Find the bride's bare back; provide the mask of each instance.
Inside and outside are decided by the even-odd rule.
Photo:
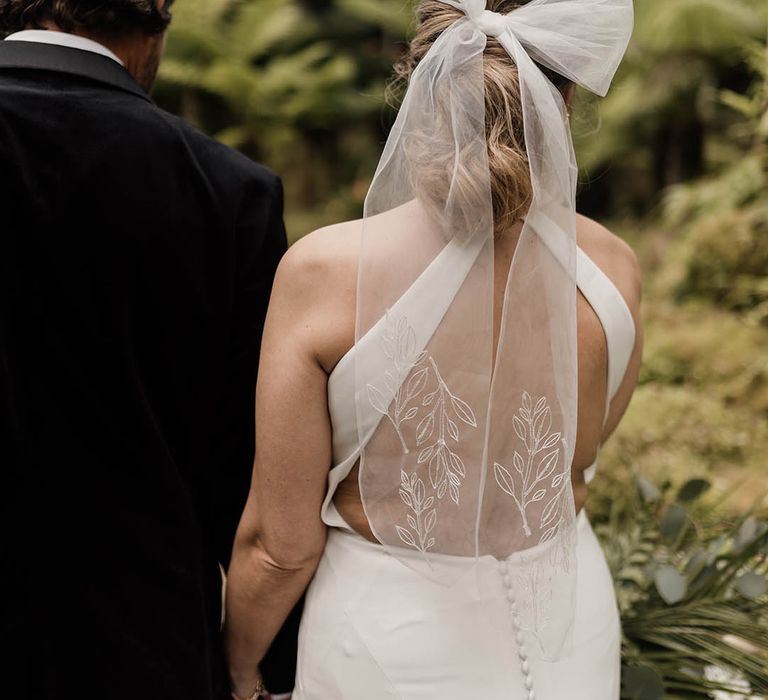
[[[295,296],[279,316],[272,315],[270,326],[293,326],[293,334],[300,333],[303,342],[291,345],[278,327],[266,335],[264,353],[276,352],[286,361],[285,353],[309,352],[326,378],[354,343],[357,266],[362,226],[360,220],[333,226],[311,234],[294,246],[281,267],[276,286],[287,285],[295,289]],[[628,404],[636,383],[641,358],[642,338],[638,320],[640,297],[640,275],[635,255],[625,243],[591,220],[579,216],[578,227],[578,244],[584,251],[608,276],[624,297],[634,317],[638,330],[636,346],[622,385],[612,402],[608,419],[604,426],[607,389],[607,349],[605,335],[600,321],[582,294],[578,298],[579,399],[578,433],[573,466],[573,484],[577,511],[583,507],[588,495],[584,472],[594,461],[600,446],[616,427]],[[340,514],[356,531],[369,539],[373,538],[362,507],[358,485],[358,470],[356,466],[336,492],[334,502]],[[506,280],[520,229],[519,225],[496,240],[495,271],[495,333],[497,339]],[[314,418],[308,407],[316,404],[308,395],[301,421],[328,421],[327,411]],[[260,386],[271,381],[262,365]],[[331,467],[329,436],[326,443],[327,469]],[[273,338],[280,338],[281,349],[269,347]]]

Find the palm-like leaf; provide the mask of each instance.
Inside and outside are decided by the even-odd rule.
[[[716,691],[741,692],[746,682],[753,693],[768,694],[768,596],[758,586],[753,600],[739,591],[751,589],[739,584],[747,571],[758,582],[768,573],[768,525],[753,518],[743,518],[731,523],[720,521],[715,513],[697,505],[701,495],[696,484],[680,491],[677,503],[662,502],[660,490],[641,480],[637,500],[618,499],[607,520],[596,528],[601,538],[616,584],[624,631],[624,698],[711,698]],[[677,601],[669,604],[665,580],[655,575],[659,570],[671,568],[682,582],[683,590]],[[685,517],[670,519],[670,508]]]

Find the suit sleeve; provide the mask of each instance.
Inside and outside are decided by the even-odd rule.
[[[261,340],[273,282],[277,267],[287,248],[287,241],[283,218],[283,192],[280,180],[271,174],[265,194],[263,181],[256,181],[246,191],[238,218],[236,248],[237,267],[232,308],[231,334],[220,407],[218,412],[219,438],[214,449],[217,466],[215,485],[215,542],[216,556],[224,568],[228,567],[235,534],[249,491],[255,445],[255,389]]]
[[[238,224],[238,259],[241,263],[234,309],[231,372],[225,401],[228,426],[223,426],[224,432],[237,437],[228,441],[229,454],[224,463],[225,469],[220,478],[218,504],[218,557],[224,568],[228,566],[235,533],[249,490],[255,438],[255,388],[261,339],[272,286],[277,266],[287,248],[286,234],[283,222],[284,197],[281,182],[275,177],[271,184],[267,212],[261,207],[257,196],[246,197],[246,208]],[[291,614],[271,646],[261,666],[267,688],[274,693],[287,693],[293,691],[298,641],[298,630],[302,607],[301,601]],[[265,231],[261,245],[254,249],[252,242],[260,229]]]

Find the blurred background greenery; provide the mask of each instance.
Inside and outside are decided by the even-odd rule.
[[[718,679],[705,678],[706,664],[663,667],[673,653],[732,659],[730,668],[743,671],[749,657],[753,690],[768,690],[768,600],[762,584],[743,575],[766,575],[766,550],[749,543],[767,533],[759,517],[768,487],[768,11],[767,0],[636,0],[636,31],[626,58],[606,100],[579,95],[573,125],[581,169],[580,211],[605,223],[635,247],[645,272],[644,316],[648,343],[639,388],[622,426],[605,448],[590,507],[617,580],[627,636],[624,659],[635,669],[626,673],[626,698],[717,697]],[[357,217],[393,115],[384,102],[385,85],[412,23],[412,0],[184,0],[178,3],[156,97],[159,103],[282,174],[286,186],[288,231],[292,241],[327,223]],[[732,645],[712,647],[735,619],[763,621],[746,633],[752,646],[739,658]],[[689,649],[678,633],[695,627],[701,634]],[[626,487],[640,477],[640,491]],[[658,628],[671,629],[660,643]],[[758,519],[744,520],[753,508]]]

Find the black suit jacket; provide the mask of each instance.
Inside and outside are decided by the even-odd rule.
[[[286,247],[281,184],[275,175],[158,108],[115,61],[86,51],[23,42],[0,42],[0,583],[0,636],[6,650],[0,657],[2,695],[11,699],[222,700],[230,698],[219,638],[221,580],[218,562],[226,562],[248,488],[253,450],[253,403],[258,351],[274,270]]]

